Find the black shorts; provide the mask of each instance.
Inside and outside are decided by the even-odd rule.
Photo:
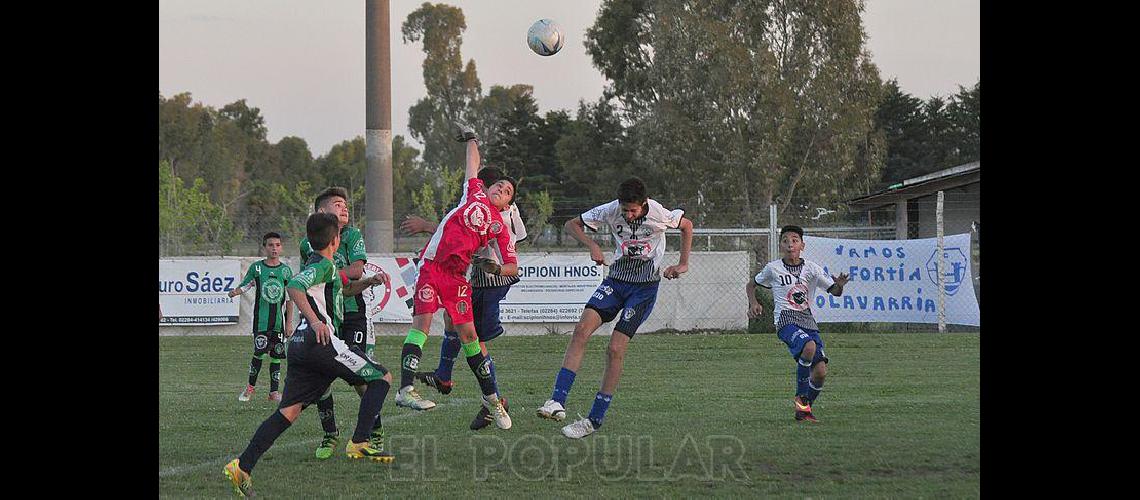
[[[338,336],[350,346],[354,347],[358,347],[363,351],[367,352],[367,346],[375,346],[375,339],[373,330],[368,327],[367,318],[363,312],[344,313],[345,315]]]
[[[357,347],[351,347],[341,339],[334,336],[329,344],[321,345],[316,342],[315,332],[309,327],[296,332],[289,341],[288,356],[288,365],[280,407],[284,408],[299,403],[306,406],[320,399],[335,379],[339,378],[352,385],[362,385],[381,378],[389,372],[384,367],[373,360]]]
[[[285,359],[286,355],[285,351],[284,336],[284,332],[257,332],[253,334],[254,356],[259,357],[269,354],[272,359]]]

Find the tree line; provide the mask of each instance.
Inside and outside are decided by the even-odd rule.
[[[472,124],[483,140],[483,160],[520,180],[518,200],[532,235],[558,231],[565,220],[612,198],[615,185],[630,174],[647,179],[651,197],[683,208],[704,227],[753,227],[767,223],[767,205],[774,203],[786,210],[794,199],[811,198],[824,207],[877,190],[900,180],[979,159],[979,82],[952,95],[921,100],[902,91],[896,79],[883,82],[867,51],[859,1],[721,0],[702,1],[606,0],[586,35],[585,48],[608,82],[602,97],[593,102],[580,101],[577,110],[552,110],[540,115],[531,85],[492,86],[484,93],[474,61],[461,56],[465,20],[461,8],[424,2],[401,25],[402,41],[423,47],[425,95],[408,110],[410,136],[424,148],[413,148],[401,134],[393,137],[393,188],[396,220],[410,213],[437,220],[453,205],[461,188],[463,148],[452,139],[452,122]],[[299,232],[316,191],[336,184],[349,189],[353,224],[364,226],[365,143],[361,136],[336,144],[327,154],[314,158],[303,138],[289,136],[270,144],[261,112],[241,99],[217,109],[194,102],[190,93],[159,97],[160,251],[168,254],[230,251],[241,238],[255,238],[264,230]]]

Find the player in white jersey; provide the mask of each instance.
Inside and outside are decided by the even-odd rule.
[[[817,287],[823,289],[835,296],[842,295],[844,286],[848,280],[848,274],[842,273],[837,277],[830,276],[817,264],[803,259],[799,256],[805,247],[802,227],[790,225],[781,228],[780,245],[783,258],[768,263],[746,286],[749,303],[749,318],[761,317],[764,308],[755,297],[755,287],[759,285],[772,290],[775,322],[778,337],[787,345],[791,355],[797,362],[795,378],[796,382],[796,393],[793,400],[795,409],[794,418],[798,421],[817,421],[811,406],[822,390],[829,360],[824,351],[824,344],[819,334],[818,327],[811,313],[811,301]]]
[[[487,343],[503,334],[504,330],[499,317],[500,312],[499,303],[505,298],[511,286],[520,281],[519,276],[502,276],[485,272],[481,266],[488,261],[501,266],[502,260],[497,249],[488,245],[477,251],[470,272],[472,313],[480,346],[486,359],[492,383],[496,388],[505,409],[509,410],[506,399],[498,388],[493,357],[488,354]],[[417,372],[416,378],[443,394],[449,394],[453,388],[452,371],[461,346],[459,337],[449,317],[445,316],[445,328],[438,367],[432,371]],[[526,239],[527,234],[519,208],[513,203],[500,213],[507,229],[512,243],[516,244]],[[401,224],[401,228],[406,234],[434,233],[438,226],[416,216],[408,216]],[[495,184],[504,174],[497,167],[485,167],[477,174],[486,187]],[[479,430],[487,426],[492,420],[491,413],[482,406],[469,427],[473,430]]]
[[[601,224],[608,225],[616,246],[609,272],[586,305],[568,346],[561,369],[556,378],[551,398],[537,412],[539,416],[560,421],[565,418],[565,403],[577,371],[580,367],[588,339],[600,325],[620,316],[610,340],[602,384],[588,416],[563,427],[562,433],[569,438],[580,438],[592,433],[601,426],[621,374],[625,352],[637,329],[650,314],[655,303],[660,278],[674,279],[687,271],[693,231],[692,221],[683,217],[684,210],[669,210],[647,196],[644,183],[635,177],[622,182],[618,190],[618,199],[590,210],[565,224],[566,231],[590,249],[591,259],[598,264],[604,264],[607,260],[600,247],[584,233],[583,227],[596,231]],[[679,228],[682,236],[679,263],[663,269],[667,228]]]

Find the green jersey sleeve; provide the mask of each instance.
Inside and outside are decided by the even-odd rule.
[[[344,234],[344,238],[341,243],[342,247],[346,249],[347,253],[347,259],[348,265],[358,260],[367,262],[365,243],[361,233],[357,228],[349,228]]]
[[[309,258],[312,252],[311,246],[307,238],[302,239],[299,246],[300,262],[299,267],[299,271],[304,269],[305,265]]]
[[[323,259],[318,262],[304,268],[301,272],[290,279],[287,286],[296,289],[304,291],[316,285],[333,281],[336,277],[336,272],[335,265],[328,259]]]
[[[259,261],[250,265],[247,269],[247,271],[242,281],[237,287],[242,290],[243,293],[249,290],[247,286],[251,284],[259,275]]]

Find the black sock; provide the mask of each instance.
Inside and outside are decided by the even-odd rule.
[[[338,432],[335,418],[334,403],[331,391],[325,397],[317,402],[318,414],[321,426],[326,434],[337,434]]]
[[[481,351],[466,358],[469,365],[478,380],[483,395],[490,395],[495,393],[495,385],[490,373],[490,367]]]
[[[275,410],[259,427],[247,447],[239,457],[239,466],[245,473],[250,473],[259,459],[272,445],[279,436],[290,427],[291,423],[280,411]]]
[[[262,366],[262,359],[257,357],[253,357],[250,364],[248,384],[251,386],[255,386],[260,370]]]
[[[369,383],[367,388],[361,399],[356,428],[352,438],[353,442],[361,443],[368,440],[372,430],[381,410],[385,398],[390,388],[390,384],[382,378]]]
[[[400,389],[413,384],[415,374],[422,354],[422,350],[420,346],[413,343],[404,343],[401,355],[401,372]]]
[[[271,359],[270,365],[271,387],[271,392],[275,392],[279,390],[280,373],[280,369],[281,365],[280,361],[275,359]]]
[[[382,429],[382,420],[380,415],[378,411],[374,423],[372,427],[372,433],[379,433]],[[389,386],[390,389],[390,383]]]

